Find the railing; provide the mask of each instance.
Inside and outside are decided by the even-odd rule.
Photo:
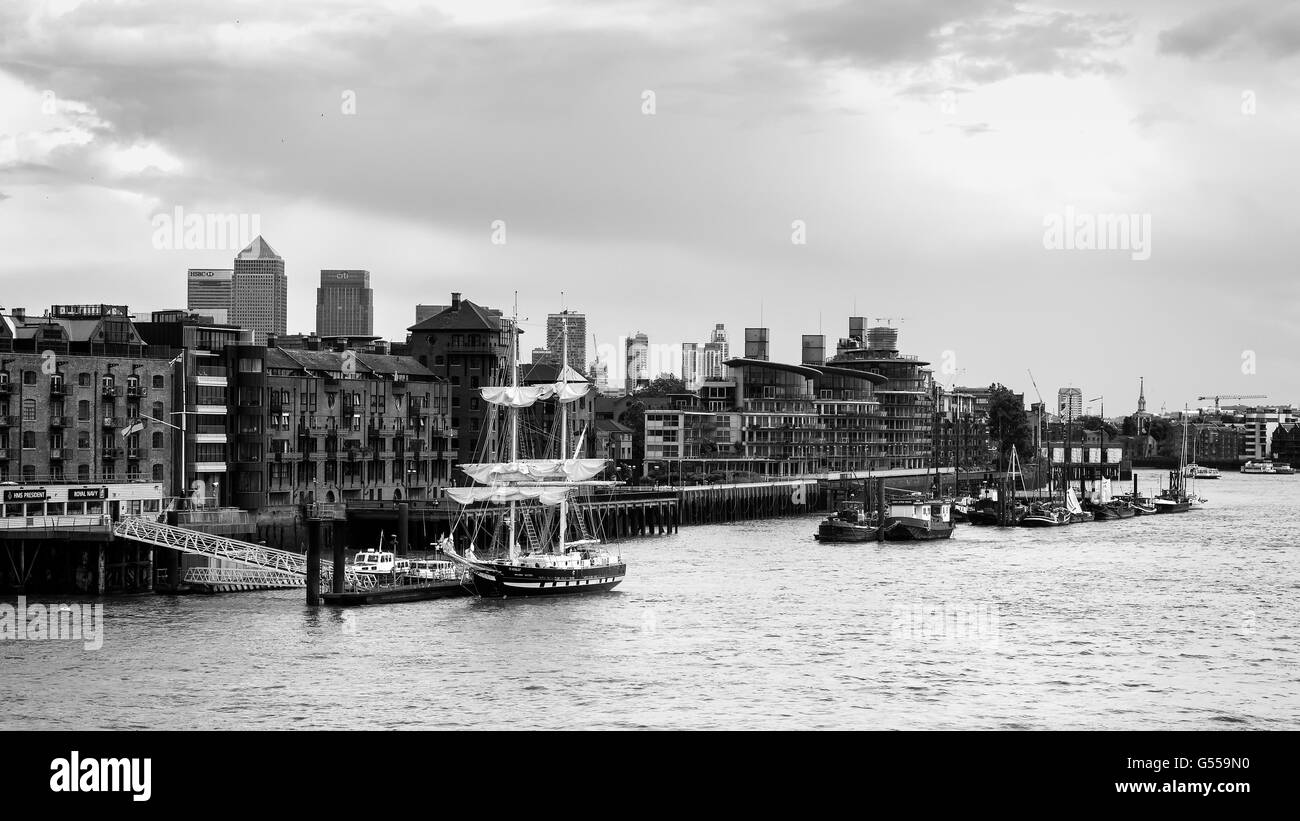
[[[120,417],[106,416],[102,418],[102,427],[107,428],[118,428],[122,426],[124,420]]]
[[[142,385],[126,386],[126,396],[129,398],[137,398],[147,396],[148,387]]]
[[[0,461],[14,460],[18,459],[18,448],[0,448]]]
[[[145,448],[126,448],[126,458],[131,459],[137,459],[148,458],[149,454],[149,449]]]
[[[50,397],[64,397],[67,393],[67,387],[66,383],[60,381],[58,382],[52,381],[50,384]]]
[[[129,517],[120,520],[112,530],[115,536],[193,554],[237,562],[255,568],[305,577],[307,570],[306,555],[167,525],[139,517]],[[374,577],[348,572],[346,582],[360,589],[368,589],[374,585]],[[327,563],[322,562],[321,574],[324,579],[331,569]]]
[[[101,385],[101,396],[104,398],[114,398],[120,395],[120,391],[118,387],[114,385]]]
[[[198,567],[186,569],[182,581],[191,584],[230,585],[244,585],[252,587],[287,588],[298,588],[305,587],[305,577],[272,570],[256,568],[219,568]]]
[[[51,415],[49,418],[49,426],[52,428],[59,428],[66,427],[70,422],[70,417],[63,415]]]
[[[83,530],[87,531],[112,526],[111,518],[106,515],[86,515],[40,516],[20,516],[0,517],[0,530],[13,530],[39,528],[48,529]]]
[[[123,457],[124,449],[120,448],[104,448],[101,452],[101,458],[106,459],[119,459]]]
[[[19,418],[15,415],[0,415],[0,427],[11,427],[19,424]]]

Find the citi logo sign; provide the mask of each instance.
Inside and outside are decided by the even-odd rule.
[[[51,763],[50,788],[52,792],[120,792],[132,794],[132,800],[138,802],[148,801],[151,796],[151,759],[125,758],[80,759],[80,752],[73,750],[68,758],[55,758]]]

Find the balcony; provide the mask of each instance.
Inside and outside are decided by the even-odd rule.
[[[75,457],[74,450],[70,448],[54,448],[50,450],[49,457],[51,462],[59,461],[59,462],[71,460]]]
[[[105,460],[113,460],[123,458],[125,449],[121,448],[110,447],[101,449],[101,458]]]
[[[126,396],[129,398],[140,398],[146,396],[148,389],[142,385],[130,385],[126,387]]]
[[[49,426],[52,428],[63,428],[70,424],[70,417],[63,415],[51,415],[49,418]]]
[[[14,460],[18,459],[18,448],[0,448],[0,462]]]
[[[117,386],[109,384],[101,385],[101,396],[105,399],[113,399],[119,396],[121,392]]]
[[[3,382],[0,382],[0,396],[9,396],[12,391],[12,383],[7,381]]]
[[[106,416],[102,418],[102,427],[107,428],[114,428],[114,429],[122,427],[124,420],[120,417]]]
[[[374,448],[362,447],[360,448],[349,448],[347,451],[347,457],[348,461],[354,461],[368,459],[375,453]]]
[[[52,380],[50,384],[50,398],[62,398],[67,396],[67,384],[60,380]]]
[[[273,460],[276,462],[297,462],[303,460],[303,454],[297,451],[288,450],[284,451],[273,451]]]
[[[149,457],[149,449],[145,448],[126,448],[126,458],[131,459],[145,459]]]
[[[18,425],[19,421],[18,417],[13,415],[0,415],[0,428],[5,428]]]

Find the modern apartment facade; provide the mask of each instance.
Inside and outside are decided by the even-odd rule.
[[[935,399],[933,376],[925,361],[898,352],[898,330],[891,327],[875,327],[867,330],[863,317],[850,317],[850,336],[838,340],[835,357],[828,361],[828,365],[877,374],[885,379],[872,390],[880,403],[883,431],[882,469],[922,469],[931,464]]]

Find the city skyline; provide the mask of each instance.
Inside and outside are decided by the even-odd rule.
[[[825,334],[831,347],[845,315],[892,318],[908,351],[934,362],[941,382],[1005,384],[1032,397],[1031,369],[1041,385],[1077,384],[1115,407],[1134,404],[1137,376],[1147,376],[1149,407],[1179,408],[1203,394],[1267,394],[1269,402],[1297,402],[1299,359],[1287,322],[1269,309],[1297,296],[1287,218],[1297,124],[1286,64],[1267,55],[1295,53],[1288,12],[1249,2],[1224,26],[1211,3],[1153,3],[1138,15],[1117,1],[1045,14],[1009,5],[920,2],[886,15],[842,5],[796,11],[762,3],[715,41],[693,35],[702,21],[670,4],[652,4],[656,37],[636,10],[613,7],[592,22],[584,6],[561,4],[531,13],[498,4],[421,9],[401,2],[383,19],[303,6],[273,24],[252,4],[235,4],[239,33],[229,30],[230,9],[192,9],[182,26],[160,5],[106,25],[94,6],[68,2],[55,12],[19,2],[0,10],[6,57],[0,64],[0,234],[5,307],[66,303],[65,288],[93,267],[95,299],[146,311],[185,305],[179,271],[229,266],[238,244],[188,250],[154,247],[152,219],[181,207],[200,214],[253,215],[287,261],[289,332],[313,327],[312,273],[345,262],[385,273],[375,301],[375,334],[400,340],[416,303],[459,289],[480,303],[508,309],[517,289],[528,342],[544,337],[544,317],[562,306],[561,292],[580,293],[598,343],[611,343],[633,325],[658,340],[695,341],[705,323],[771,328],[771,359],[797,363],[802,334]],[[1045,230],[1117,214],[1149,217],[1140,250],[1045,249]],[[411,70],[432,45],[465,64],[451,82],[435,66]],[[127,68],[142,37],[156,43],[147,77]],[[189,75],[196,58],[215,83],[159,81]],[[232,136],[227,123],[252,116],[263,125]],[[298,83],[309,52],[318,81]],[[322,175],[343,154],[353,159],[347,170]],[[580,66],[605,60],[599,79]],[[520,138],[540,151],[510,152]],[[539,289],[538,273],[563,272]]]

